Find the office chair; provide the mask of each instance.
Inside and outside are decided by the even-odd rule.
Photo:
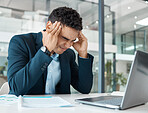
[[[9,87],[8,82],[6,82],[1,86],[0,91],[0,95],[7,94],[9,93]]]

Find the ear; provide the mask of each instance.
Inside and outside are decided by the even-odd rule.
[[[49,30],[52,25],[52,22],[50,21],[48,21],[46,25],[46,31],[48,28]]]

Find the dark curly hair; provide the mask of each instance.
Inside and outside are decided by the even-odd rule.
[[[83,29],[82,24],[82,19],[77,11],[71,8],[65,7],[60,7],[55,9],[54,9],[51,13],[48,18],[48,21],[51,21],[53,23],[56,21],[58,21],[62,23],[62,24],[67,26],[70,27],[75,28],[73,29],[79,30],[79,31]]]

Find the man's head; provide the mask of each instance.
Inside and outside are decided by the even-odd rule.
[[[82,29],[82,19],[77,11],[71,8],[65,7],[60,7],[58,8],[53,10],[49,16],[48,19],[49,22],[50,20],[53,24],[55,21],[61,22],[61,24],[62,24],[75,29],[81,31]]]
[[[52,25],[55,21],[56,21],[60,22],[62,27],[61,31],[59,35],[59,37],[56,48],[53,51],[59,54],[63,54],[62,53],[73,45],[73,43],[79,35],[79,33],[82,29],[82,19],[77,11],[71,8],[65,7],[60,7],[58,8],[53,10],[49,16],[48,21],[50,21]]]

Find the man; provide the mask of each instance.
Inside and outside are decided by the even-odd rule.
[[[93,56],[87,53],[87,40],[85,36],[81,33],[82,27],[82,19],[78,13],[74,10],[70,8],[66,7],[60,7],[54,10],[53,10],[48,19],[48,22],[46,26],[46,30],[42,31],[38,33],[32,33],[14,36],[11,40],[9,45],[8,56],[8,81],[10,89],[10,94],[20,95],[24,95],[31,94],[29,95],[38,94],[70,94],[70,85],[72,85],[75,89],[81,93],[89,93],[91,89],[92,85],[93,77],[92,70]],[[73,50],[69,49],[72,45],[78,53],[78,65],[76,64],[75,59],[75,54]],[[79,40],[75,42],[76,38]]]

